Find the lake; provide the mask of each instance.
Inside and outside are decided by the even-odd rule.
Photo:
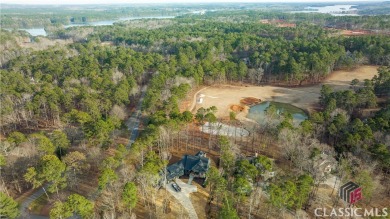
[[[176,17],[174,16],[147,16],[143,17],[132,17],[120,18],[116,20],[108,20],[91,22],[81,23],[77,23],[66,25],[64,25],[65,28],[83,26],[107,26],[112,25],[116,22],[132,20],[147,19],[168,19]],[[22,28],[18,30],[23,30],[28,32],[30,35],[35,36],[39,36],[39,35],[43,36],[47,36],[47,34],[44,28],[34,28],[22,29]]]
[[[45,28],[30,28],[28,29],[20,29],[18,30],[23,30],[29,33],[30,35],[35,36],[39,36],[39,35],[43,36],[47,36],[47,34],[45,30],[43,29]]]
[[[352,8],[357,5],[332,5],[328,6],[314,7],[311,6],[305,7],[303,11],[294,11],[294,13],[309,13],[313,12],[320,13],[326,13],[331,14],[335,16],[356,16],[357,10],[356,8]]]
[[[256,121],[260,124],[262,124],[263,123],[266,116],[265,113],[266,110],[271,104],[275,106],[277,110],[278,114],[285,112],[292,114],[294,124],[300,124],[300,123],[308,118],[307,114],[301,109],[290,104],[278,102],[268,101],[266,101],[254,106],[250,107],[249,112],[247,116],[248,118]]]

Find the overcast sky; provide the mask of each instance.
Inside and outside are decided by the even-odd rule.
[[[220,2],[303,2],[307,3],[314,2],[325,2],[323,3],[332,2],[347,2],[368,1],[366,0],[309,0],[67,0],[63,1],[53,0],[0,0],[1,3],[14,4],[56,4],[54,5],[61,4],[105,4],[128,3],[133,3],[131,4],[138,3],[197,3]]]

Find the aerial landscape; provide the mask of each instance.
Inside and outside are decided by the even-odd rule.
[[[204,0],[139,2],[115,0],[53,2],[49,1],[3,0],[0,4],[0,218],[20,219],[67,218],[100,218],[109,219],[162,218],[217,219],[262,218],[390,218],[390,1],[256,1],[208,1]]]

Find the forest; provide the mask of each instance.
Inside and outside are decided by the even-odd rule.
[[[64,25],[85,23],[108,20],[116,20],[122,18],[156,16],[190,16],[197,14],[201,11],[207,11],[206,17],[215,17],[215,15],[229,17],[236,19],[242,19],[254,21],[260,19],[281,19],[296,22],[305,22],[309,21],[318,25],[333,26],[333,27],[353,29],[384,29],[389,30],[389,25],[387,21],[390,3],[385,1],[380,4],[377,2],[365,2],[355,6],[358,10],[359,17],[347,16],[333,16],[326,14],[298,13],[290,13],[288,12],[302,11],[308,5],[302,2],[284,3],[277,2],[261,3],[250,3],[248,2],[239,4],[233,3],[226,3],[222,4],[214,3],[205,3],[200,5],[194,4],[177,4],[173,6],[168,4],[154,5],[141,4],[137,5],[129,4],[95,5],[97,4],[85,5],[81,8],[76,5],[64,5],[60,7],[53,5],[46,5],[38,7],[34,5],[25,5],[1,4],[2,12],[0,22],[2,28],[45,28],[56,27]],[[325,4],[312,2],[309,6],[316,7],[321,7]],[[382,15],[380,16],[369,16],[371,15]]]
[[[50,6],[51,5],[37,7],[25,5],[24,6],[12,5],[3,5],[0,23],[3,28],[31,28],[57,26],[85,23],[106,20],[112,20],[120,18],[150,16],[175,16],[181,13],[189,11],[185,8],[178,8],[177,10],[169,8],[165,9],[153,7],[140,7],[128,5],[126,6],[111,5],[107,6],[95,5],[88,5],[78,9],[77,6],[71,5],[62,7]]]
[[[69,44],[52,46],[43,50],[26,49],[15,39],[26,36],[24,32],[1,30],[1,47],[4,52],[0,72],[1,101],[0,184],[0,215],[10,218],[24,217],[27,212],[19,210],[23,201],[23,194],[33,189],[47,188],[40,197],[30,205],[33,213],[40,215],[46,205],[50,218],[67,218],[77,215],[82,218],[134,218],[139,215],[155,218],[175,217],[179,214],[161,187],[161,172],[169,163],[171,158],[201,150],[207,151],[213,161],[205,180],[199,188],[206,192],[204,214],[209,218],[276,218],[289,215],[298,216],[304,212],[311,217],[313,207],[322,204],[338,206],[338,199],[333,197],[322,198],[323,188],[322,183],[331,175],[343,183],[352,180],[362,186],[364,198],[359,207],[388,206],[390,194],[390,140],[390,48],[388,16],[352,17],[333,17],[321,14],[315,15],[235,10],[208,12],[204,15],[187,14],[166,20],[150,19],[117,23],[111,26],[92,27],[92,31],[82,41],[76,36],[89,27],[57,28],[48,35],[50,40],[72,40]],[[294,125],[291,113],[279,113],[272,107],[266,109],[266,124],[254,126],[248,139],[202,133],[204,123],[224,122],[242,128],[246,125],[232,114],[229,119],[216,118],[217,108],[183,109],[180,105],[197,90],[205,86],[224,85],[258,86],[273,85],[288,87],[308,86],[320,83],[337,69],[352,70],[363,65],[376,65],[379,73],[371,79],[351,81],[348,90],[335,90],[324,84],[316,108],[302,124]],[[128,119],[141,105],[140,134],[134,143],[129,143]],[[378,33],[359,36],[342,36],[335,28],[347,25],[351,29],[367,29]],[[319,174],[318,164],[324,156],[336,165],[329,175]],[[15,21],[2,19],[2,26],[13,25]],[[295,23],[295,27],[280,27],[279,23]],[[263,177],[270,172],[278,173],[271,180]],[[41,37],[27,36],[34,43],[39,43]],[[250,160],[246,157],[257,152],[261,154]],[[338,193],[334,182],[332,194]]]

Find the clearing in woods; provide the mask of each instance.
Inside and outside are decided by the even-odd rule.
[[[224,85],[212,86],[204,88],[195,96],[193,101],[195,102],[198,95],[203,95],[203,103],[196,103],[193,112],[196,112],[197,109],[201,107],[207,108],[212,106],[216,106],[218,110],[217,115],[219,117],[228,117],[232,109],[237,113],[237,119],[243,119],[246,117],[249,107],[241,104],[245,109],[236,110],[242,99],[250,97],[258,98],[262,101],[274,101],[292,104],[309,112],[312,112],[318,102],[321,88],[323,84],[328,84],[335,90],[349,89],[350,83],[353,79],[359,79],[362,86],[364,79],[372,79],[377,73],[377,66],[366,66],[362,66],[350,71],[341,70],[335,71],[331,74],[320,84],[309,86],[288,88],[273,86],[242,86]]]

